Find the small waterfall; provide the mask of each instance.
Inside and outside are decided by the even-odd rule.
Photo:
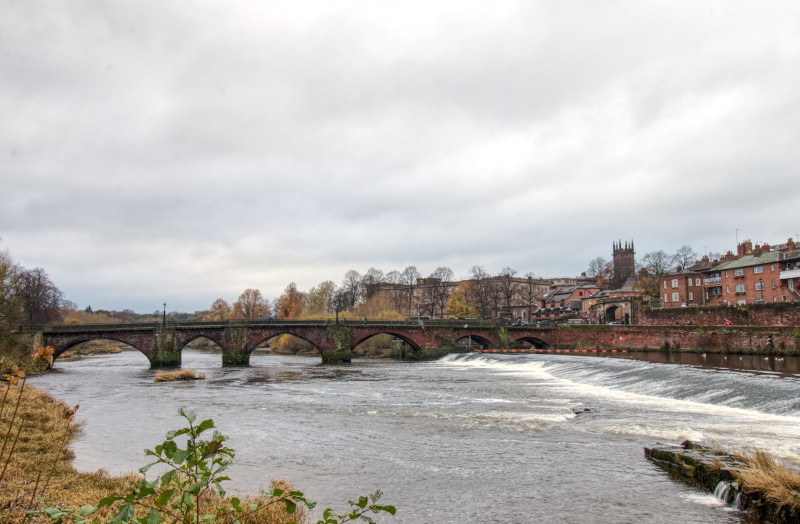
[[[733,507],[741,511],[744,511],[744,502],[741,496],[742,495],[741,491],[738,491],[736,495],[735,499],[732,504]]]
[[[736,483],[732,483],[725,481],[720,481],[715,488],[714,492],[714,496],[720,499],[724,504],[729,505],[737,509],[741,509],[740,502],[741,493]]]

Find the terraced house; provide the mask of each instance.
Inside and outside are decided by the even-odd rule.
[[[761,303],[800,302],[800,251],[791,238],[786,243],[774,246],[767,244],[753,246],[752,241],[748,240],[739,244],[735,255],[730,252],[720,260],[711,262],[707,258],[685,270],[661,278],[662,307],[680,307],[694,305],[741,305]]]

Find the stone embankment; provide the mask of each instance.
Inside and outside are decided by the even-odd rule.
[[[653,447],[644,449],[645,456],[657,465],[671,474],[685,481],[714,493],[726,504],[747,513],[749,517],[761,522],[780,523],[800,523],[800,515],[793,508],[779,505],[768,499],[764,493],[743,491],[737,481],[737,472],[745,468],[746,464],[741,458],[719,450],[702,446],[685,440],[680,446],[659,444]]]

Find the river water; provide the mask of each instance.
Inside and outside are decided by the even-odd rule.
[[[687,438],[739,449],[751,445],[792,460],[800,458],[800,375],[768,365],[759,371],[742,371],[734,365],[686,365],[630,359],[554,355],[459,355],[428,363],[409,363],[386,360],[357,360],[346,366],[321,366],[318,358],[253,354],[250,367],[222,368],[220,355],[184,350],[183,365],[207,373],[206,381],[155,383],[145,356],[133,351],[56,363],[56,372],[30,381],[71,405],[79,403],[84,429],[74,445],[77,469],[91,471],[102,467],[112,473],[131,472],[147,462],[142,450],[160,444],[167,430],[182,427],[176,410],[183,406],[215,422],[237,453],[228,487],[241,493],[255,493],[273,478],[286,478],[321,506],[344,508],[345,501],[381,488],[384,503],[398,506],[398,515],[384,521],[400,523],[525,523],[529,522],[604,523],[705,523],[740,522],[739,513],[724,507],[710,495],[673,480],[643,457],[643,447],[659,442],[676,444]]]

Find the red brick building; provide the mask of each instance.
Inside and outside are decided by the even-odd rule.
[[[720,261],[709,262],[707,258],[686,270],[662,277],[660,284],[661,302],[662,307],[680,307],[696,305],[742,305],[759,303],[800,302],[800,251],[790,237],[787,243],[775,246],[755,245],[749,240],[739,243],[736,255],[730,252]]]

